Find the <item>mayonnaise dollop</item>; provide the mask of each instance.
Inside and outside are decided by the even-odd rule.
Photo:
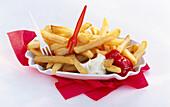
[[[104,66],[103,65],[104,60],[106,59],[105,56],[101,55],[103,54],[98,54],[98,56],[97,57],[93,59],[89,59],[89,61],[83,64],[81,62],[81,64],[86,71],[90,74],[106,74],[106,71]]]

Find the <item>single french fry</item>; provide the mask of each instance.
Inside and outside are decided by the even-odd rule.
[[[47,69],[51,68],[54,64],[55,63],[48,63],[46,67],[46,69]]]
[[[43,37],[44,38],[48,39],[48,40],[62,44],[66,44],[68,42],[68,38],[63,37],[55,34],[50,33],[44,30],[40,30]]]
[[[46,38],[43,38],[43,40],[49,45],[53,45],[51,44],[57,43]]]
[[[52,68],[52,73],[55,74],[63,65],[63,63],[55,63]]]
[[[93,34],[85,32],[85,33],[87,37],[87,38],[91,40],[91,39],[93,35]]]
[[[40,51],[33,49],[28,50],[35,55],[42,55],[41,51]]]
[[[125,49],[122,51],[122,55],[126,57],[130,60],[134,67],[137,63],[137,59],[127,50],[129,49]]]
[[[81,26],[80,31],[81,32],[82,32],[86,30],[87,29],[93,25],[90,23],[85,23]]]
[[[111,65],[110,67],[106,67],[106,70],[110,72],[119,73],[121,73],[121,68],[117,67],[118,66]]]
[[[88,43],[90,40],[91,39],[87,37],[87,34],[83,33],[79,33],[77,37],[78,41],[79,41],[84,44]]]
[[[111,35],[112,36],[112,40],[120,36],[120,34],[121,30],[117,28],[116,29],[111,31],[112,32],[107,33],[106,36],[109,35]]]
[[[88,60],[89,58],[86,57],[82,55],[78,54],[77,56],[76,54],[76,57],[79,62],[83,62]]]
[[[58,35],[60,35],[64,37],[69,38],[73,35],[74,30],[67,27],[60,26],[56,26],[52,25],[51,26],[52,33],[54,33]]]
[[[98,46],[102,45],[103,43],[108,41],[112,39],[112,37],[110,36],[106,37],[102,36],[104,37],[101,37],[95,40],[90,42],[87,44],[80,46],[76,46],[74,49],[74,50],[76,53],[80,53],[89,49],[91,49]]]
[[[142,41],[142,43],[138,48],[134,54],[134,56],[138,61],[140,59],[144,52],[147,46],[147,42],[146,41]]]
[[[63,48],[67,46],[67,44],[63,44],[55,43],[51,45],[50,44],[50,49],[53,50],[60,49],[58,48]]]
[[[139,44],[135,44],[133,45],[128,46],[125,48],[129,50],[128,51],[132,53],[136,51],[140,45]]]
[[[57,32],[66,33],[64,32],[68,31],[74,32],[74,30],[70,28],[62,26],[57,26],[51,25],[51,28],[54,33]],[[64,31],[64,30],[65,30],[66,31]]]
[[[93,58],[94,54],[89,50],[87,50],[81,53],[80,54],[85,56],[86,57],[90,59]]]
[[[104,43],[104,44],[112,46],[116,46],[121,45],[124,41],[124,39],[120,39],[116,38],[114,39],[111,40],[111,41]]]
[[[140,44],[135,44],[133,48],[133,53],[137,51],[137,50],[140,46]]]
[[[82,74],[88,74],[88,73],[80,64],[80,63],[75,56],[76,55],[70,55],[70,56],[72,59],[77,70]]]
[[[99,30],[97,28],[93,27],[91,27],[91,31],[93,35],[99,35]]]
[[[96,53],[99,54],[99,53],[103,55],[107,54],[109,52],[105,51],[102,51],[98,49],[96,49]]]
[[[83,33],[88,34],[92,34],[88,31],[83,31]]]
[[[104,67],[111,67],[114,61],[113,59],[106,59],[103,63]]]
[[[107,32],[109,28],[109,23],[107,19],[105,18],[104,17],[103,23],[101,29],[99,33],[100,36],[104,36]]]
[[[35,56],[34,61],[44,63],[50,63],[48,62],[56,63],[60,63],[73,64],[73,60],[68,56],[46,56],[38,55],[40,56]]]
[[[52,26],[48,25],[43,29],[50,33],[52,33],[51,27]]]
[[[130,52],[132,53],[134,48],[134,45],[129,45],[131,46],[127,46],[126,49]]]
[[[120,29],[116,29],[112,31],[104,36],[102,36],[99,38],[89,42],[89,43],[86,44],[81,46],[76,46],[74,49],[74,50],[76,53],[80,53],[89,49],[91,49],[98,46],[102,45],[102,44],[111,40],[118,37],[120,34]]]
[[[70,72],[74,72],[78,71],[74,65],[64,65],[62,69],[63,71]]]
[[[69,54],[69,47],[68,49],[66,48],[60,48],[55,50],[54,49],[54,54],[57,55],[65,55]]]
[[[33,41],[35,42],[30,42],[27,46],[28,51],[29,50],[32,49],[36,49],[40,48],[40,44],[39,41]]]
[[[117,50],[121,53],[126,47],[130,42],[130,37],[131,36],[127,35],[124,41],[121,45],[117,46]]]
[[[89,38],[92,40],[94,40],[100,37],[99,35],[93,35]]]

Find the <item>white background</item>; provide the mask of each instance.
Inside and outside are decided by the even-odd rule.
[[[169,0],[105,0],[101,1],[97,0],[26,0],[28,1],[20,0],[0,0],[0,70],[0,107],[81,107],[131,107],[166,107],[170,106],[170,65],[169,61],[170,57],[170,4]],[[120,28],[122,32],[120,37],[124,37],[128,34],[135,40],[141,42],[145,39],[148,43],[146,59],[151,69],[150,71],[145,73],[145,75],[149,83],[147,88],[137,90],[127,86],[123,86],[112,92],[107,96],[98,101],[94,101],[83,94],[67,100],[63,98],[55,87],[56,80],[49,76],[40,73],[31,68],[22,66],[16,58],[9,42],[6,32],[22,29],[32,30],[32,25],[28,16],[28,11],[31,11],[37,22],[40,28],[44,28],[48,24],[66,26],[74,29],[75,25],[82,10],[85,4],[88,5],[85,17],[84,22],[91,22],[94,27],[100,28],[102,24],[103,18],[107,18],[110,23],[110,30],[116,28]]]

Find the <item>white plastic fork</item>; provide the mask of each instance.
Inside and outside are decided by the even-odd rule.
[[[44,54],[49,55],[50,52],[50,55],[52,55],[51,51],[49,47],[45,42],[42,37],[41,32],[40,34],[40,30],[33,17],[30,11],[29,14],[29,15],[33,25],[35,29],[35,33],[37,36],[39,40],[40,44],[40,49],[43,55],[46,55]],[[45,54],[44,52],[45,50]],[[44,50],[44,51],[43,52],[43,50]],[[48,52],[49,52],[49,53],[48,54]]]

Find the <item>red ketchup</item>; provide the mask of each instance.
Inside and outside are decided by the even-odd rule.
[[[117,73],[121,76],[127,76],[125,75],[129,72],[127,71],[134,71],[135,72],[135,70],[133,68],[133,66],[130,60],[126,57],[121,55],[119,51],[117,50],[113,50],[111,51],[105,55],[106,59],[114,59],[113,65],[114,65],[121,68],[121,73]]]

